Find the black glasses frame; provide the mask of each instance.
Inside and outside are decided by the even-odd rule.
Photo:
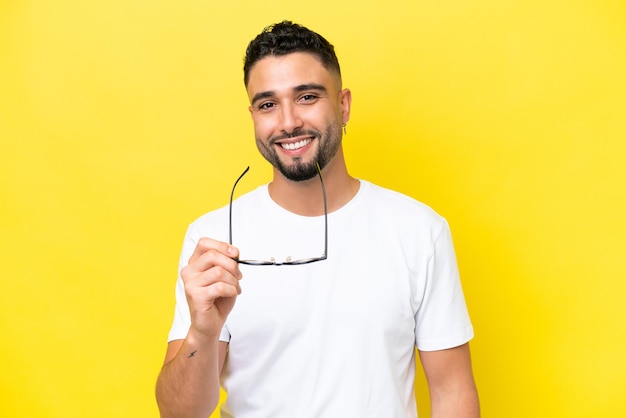
[[[324,208],[324,251],[321,257],[317,257],[293,260],[289,257],[283,262],[276,261],[272,256],[272,260],[243,260],[235,258],[234,260],[241,264],[257,266],[266,266],[273,265],[277,266],[284,265],[298,265],[307,264],[328,259],[327,258],[328,240],[328,220],[326,191],[319,164],[316,163],[316,167],[322,188]],[[232,207],[234,192],[238,183],[249,170],[249,165],[237,179],[233,186],[230,197],[229,210],[229,244],[232,245]]]

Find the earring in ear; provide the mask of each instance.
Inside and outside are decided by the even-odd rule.
[[[347,133],[346,126],[348,125],[345,123],[341,126],[343,127],[343,132],[345,136]]]

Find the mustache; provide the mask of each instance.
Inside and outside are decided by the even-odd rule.
[[[297,129],[290,133],[285,133],[281,135],[275,136],[270,138],[269,143],[270,145],[274,145],[274,143],[281,140],[288,139],[300,136],[312,136],[317,139],[321,138],[321,133],[315,130]]]

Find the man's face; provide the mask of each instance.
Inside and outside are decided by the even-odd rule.
[[[279,57],[269,56],[257,62],[251,69],[247,90],[251,104],[249,108],[253,121],[257,146],[264,157],[288,179],[296,181],[307,180],[317,175],[315,164],[319,162],[321,169],[330,162],[340,148],[342,124],[348,121],[351,97],[349,90],[342,90],[339,76],[328,71],[313,54],[298,52]]]

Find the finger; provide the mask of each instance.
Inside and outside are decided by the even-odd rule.
[[[230,274],[239,279],[242,277],[238,264],[236,260],[214,249],[209,249],[194,260],[193,264],[189,264],[193,270],[204,271],[211,269],[215,267],[219,267],[229,272]]]
[[[188,281],[191,286],[200,287],[206,287],[217,283],[222,282],[238,287],[239,279],[228,270],[220,266],[215,266],[209,269],[197,272],[190,277]]]
[[[206,270],[215,266],[221,266],[231,272],[231,274],[241,280],[242,275],[239,269],[238,263],[234,260],[238,257],[239,253],[238,249],[226,243],[209,238],[201,238],[198,242],[188,265],[184,270],[196,270],[201,271]]]
[[[234,297],[241,293],[241,289],[239,285],[239,280],[226,270],[220,267],[213,267],[211,269],[193,274],[184,281],[185,292],[191,305],[199,304],[201,305],[207,302],[212,302],[221,297]]]
[[[181,272],[181,276],[184,284],[185,292],[188,296],[204,298],[206,289],[207,288],[216,284],[221,283],[234,287],[237,294],[241,293],[241,289],[239,283],[242,274],[237,269],[238,275],[234,275],[231,271],[221,266],[214,266],[206,270],[198,270],[191,266],[186,266]],[[230,262],[236,263],[232,259]]]
[[[216,251],[225,255],[230,258],[237,258],[239,254],[238,249],[229,244],[225,242],[215,240],[207,237],[202,237],[204,238],[200,238],[189,261],[190,264],[196,259],[206,252],[212,250]]]
[[[241,293],[241,290],[239,286],[238,282],[234,284],[225,282],[224,281],[220,281],[206,287],[206,293],[209,300],[215,300],[219,298],[228,298],[235,297]]]

